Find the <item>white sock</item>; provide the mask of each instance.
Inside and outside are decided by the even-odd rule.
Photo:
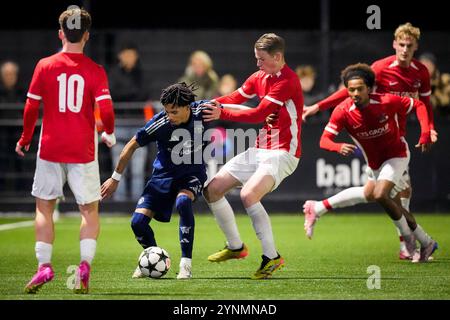
[[[219,200],[215,202],[207,203],[211,211],[212,211],[219,226],[225,235],[227,240],[227,247],[232,250],[242,248],[243,244],[240,238],[236,223],[234,214],[232,209],[228,201],[224,197]]]
[[[192,265],[192,259],[190,258],[185,257],[181,257],[180,262],[180,269],[183,266],[187,265],[187,266],[191,267]]]
[[[252,220],[253,227],[259,240],[261,241],[262,246],[263,254],[269,258],[272,259],[278,256],[275,246],[273,236],[270,219],[266,211],[261,203],[259,201],[253,205],[245,209]]]
[[[416,239],[420,242],[421,246],[423,246],[424,247],[429,245],[432,239],[431,238],[423,229],[418,223],[417,226],[417,227],[413,232],[416,237]]]
[[[97,243],[95,239],[82,239],[80,242],[80,251],[81,261],[87,261],[91,266],[96,250],[96,245]]]
[[[409,212],[410,212],[410,207],[409,209],[410,203],[410,198],[400,198],[401,204],[404,209]]]
[[[409,212],[410,210],[409,206],[410,204],[410,198],[400,198],[401,204],[403,208]],[[400,230],[397,227],[397,231],[400,237],[400,250],[406,250],[406,245],[402,237],[401,236]]]
[[[367,200],[364,195],[364,187],[351,187],[353,188],[348,188],[325,200],[316,202],[315,207],[315,211],[318,216],[320,216],[332,209],[346,207],[361,203],[367,203]]]
[[[404,240],[399,229],[396,226],[396,230],[399,237],[400,243],[400,249],[401,251],[406,250],[406,245]]]
[[[408,237],[412,234],[411,230],[408,225],[406,219],[404,215],[402,215],[402,217],[398,220],[393,220],[393,222],[399,230],[401,235],[404,237]]]
[[[325,200],[323,201],[316,201],[314,205],[314,210],[319,217],[328,212],[328,210],[324,204],[324,201],[327,201]]]
[[[37,241],[35,244],[35,249],[36,257],[38,261],[38,265],[40,266],[43,264],[47,264],[51,262],[52,250],[53,245],[45,242]]]

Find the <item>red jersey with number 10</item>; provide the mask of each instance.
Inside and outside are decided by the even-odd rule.
[[[36,66],[27,96],[30,99],[42,101],[43,105],[43,117],[39,147],[39,157],[48,161],[70,163],[87,163],[95,160],[96,156],[97,134],[95,129],[94,108],[96,102],[106,99],[111,99],[106,73],[103,68],[82,53],[69,53],[61,52],[51,56],[41,59]]]

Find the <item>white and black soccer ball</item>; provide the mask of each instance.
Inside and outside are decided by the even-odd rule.
[[[146,276],[153,278],[160,278],[166,274],[169,271],[171,264],[170,256],[166,250],[159,247],[153,246],[145,249],[143,251],[140,255],[138,261],[138,265],[142,273]]]

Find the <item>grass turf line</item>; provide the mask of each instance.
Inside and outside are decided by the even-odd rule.
[[[286,267],[274,274],[273,279],[258,281],[248,279],[260,264],[261,248],[247,216],[238,214],[237,220],[241,237],[249,246],[250,254],[245,260],[235,260],[222,263],[211,263],[206,260],[208,255],[222,248],[225,241],[213,217],[208,214],[196,216],[195,236],[193,262],[193,280],[181,281],[176,279],[180,255],[178,239],[178,216],[174,214],[172,222],[165,224],[152,221],[158,245],[166,249],[172,257],[172,267],[164,279],[130,279],[141,249],[135,240],[129,224],[129,217],[101,217],[102,225],[91,277],[91,293],[85,296],[75,295],[67,287],[66,283],[74,273],[67,273],[68,266],[79,264],[79,218],[62,218],[56,225],[56,239],[53,251],[53,263],[56,275],[53,281],[45,285],[37,295],[25,295],[22,289],[30,279],[36,268],[33,227],[28,227],[0,232],[0,284],[0,299],[169,299],[192,299],[196,300],[223,299],[263,300],[271,299],[450,299],[450,255],[447,250],[450,246],[450,215],[416,215],[417,220],[439,243],[440,248],[435,254],[433,263],[415,264],[398,260],[398,242],[395,229],[387,216],[382,214],[327,214],[318,221],[313,240],[307,240],[303,230],[303,217],[298,215],[271,214],[271,217],[277,248],[286,261]],[[367,268],[373,264],[381,268],[381,289],[368,290],[367,285]]]

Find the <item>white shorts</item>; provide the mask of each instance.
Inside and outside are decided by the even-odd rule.
[[[409,176],[408,172],[409,156],[408,152],[408,157],[402,158],[392,158],[384,162],[378,170],[374,170],[369,167],[368,166],[366,171],[369,180],[379,181],[377,180],[387,180],[393,182],[395,185],[391,192],[390,197],[396,197],[397,193],[403,191],[409,187]]]
[[[46,200],[53,200],[64,196],[63,191],[63,187],[67,181],[75,197],[77,204],[82,205],[88,204],[101,199],[100,192],[100,181],[98,161],[97,160],[87,163],[78,164],[74,163],[60,163],[47,161],[42,159],[38,155],[36,163],[36,169],[31,194],[35,197]]]
[[[403,174],[402,179],[407,186],[406,188],[411,187],[411,179],[409,173],[409,164],[407,168]]]
[[[274,178],[275,183],[271,191],[275,190],[284,179],[293,173],[299,163],[299,159],[285,151],[281,150],[272,150],[262,149],[251,147],[244,152],[239,154],[226,163],[221,169],[226,171],[238,180],[244,185],[256,171],[263,173],[262,174],[270,175]]]

